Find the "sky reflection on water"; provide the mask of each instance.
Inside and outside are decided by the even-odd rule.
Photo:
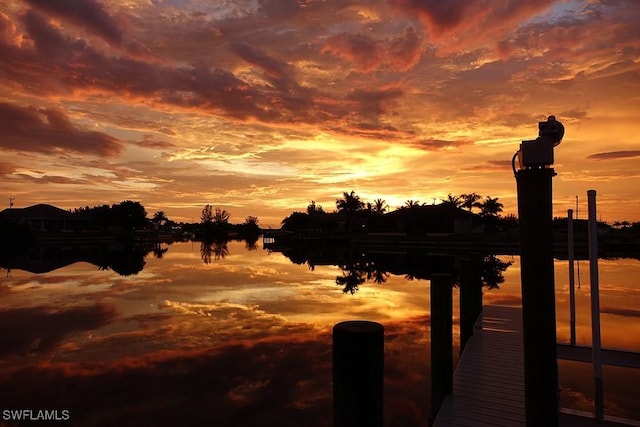
[[[126,277],[82,261],[41,275],[15,269],[0,278],[0,293],[3,303],[0,312],[0,400],[5,408],[49,408],[70,409],[72,420],[81,425],[140,424],[171,425],[197,423],[229,425],[331,425],[331,326],[346,319],[369,319],[385,325],[385,420],[395,425],[426,425],[429,412],[430,381],[429,280],[408,280],[402,275],[389,274],[385,283],[364,282],[352,296],[335,283],[341,269],[334,266],[293,265],[287,257],[260,249],[248,251],[242,242],[228,242],[228,254],[204,264],[198,243],[172,244],[160,260],[149,254],[142,272]],[[633,279],[640,276],[640,260],[600,260],[602,345],[640,352],[640,289]],[[608,413],[640,418],[634,404],[640,397],[623,382],[639,373],[628,369],[605,369],[605,393]],[[563,404],[589,409],[589,366],[575,362],[560,362]],[[485,290],[484,304],[520,305],[518,257],[500,257],[513,263],[504,273],[505,281],[499,289]],[[569,310],[566,261],[556,261],[558,339],[568,341]],[[581,262],[581,285],[577,293],[578,321],[578,344],[590,343],[588,263]],[[458,316],[456,289],[454,293],[454,317]],[[456,326],[453,341],[459,340]]]

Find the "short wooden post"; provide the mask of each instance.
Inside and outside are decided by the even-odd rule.
[[[431,421],[433,422],[444,399],[445,394],[453,392],[453,334],[452,330],[453,322],[452,280],[450,274],[431,274],[430,296],[431,350]]]
[[[384,329],[382,325],[375,322],[358,320],[342,322],[335,325],[333,329],[333,393],[334,427],[383,426],[383,381],[384,359]]]

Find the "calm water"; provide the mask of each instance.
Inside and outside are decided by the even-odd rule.
[[[377,321],[385,325],[385,425],[426,426],[429,413],[430,381],[429,282],[410,274],[375,273],[353,293],[345,292],[335,279],[345,275],[337,265],[295,264],[281,253],[247,249],[244,242],[229,242],[227,246],[201,250],[200,242],[172,244],[150,253],[102,264],[77,262],[50,271],[46,261],[1,271],[0,282],[0,415],[4,409],[67,409],[73,422],[78,425],[302,425],[332,425],[331,327],[342,320],[365,319]],[[630,259],[600,260],[602,346],[640,352],[640,261]],[[605,414],[640,419],[640,370],[604,367]],[[590,364],[560,361],[561,405],[590,411],[593,385]],[[504,281],[497,289],[484,289],[484,304],[520,305],[519,257],[502,256],[498,259],[512,263],[503,273]],[[582,260],[577,298],[577,344],[590,344],[588,263]],[[566,261],[556,261],[558,340],[569,341],[568,273]],[[454,288],[454,315],[457,321],[458,291]],[[454,329],[454,341],[459,340],[458,327]]]

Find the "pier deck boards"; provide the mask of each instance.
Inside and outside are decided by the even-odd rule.
[[[477,322],[473,337],[469,340],[455,370],[453,381],[453,393],[446,396],[435,420],[435,426],[525,426],[524,371],[521,310],[513,307],[485,306],[481,318]]]
[[[474,334],[467,343],[453,376],[453,392],[445,397],[434,423],[436,427],[451,426],[473,427],[478,426],[526,426],[524,390],[524,359],[521,309],[516,307],[485,306],[474,330]],[[558,421],[559,426],[639,426],[640,422],[633,420],[620,419],[605,416],[605,422],[598,423],[588,414],[579,414],[575,411],[561,409]],[[637,355],[607,351],[610,365],[637,367]],[[584,349],[569,349],[559,344],[559,357],[574,360],[581,360],[585,358]]]

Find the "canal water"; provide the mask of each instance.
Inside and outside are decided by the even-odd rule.
[[[182,242],[142,249],[130,248],[117,252],[84,248],[44,248],[5,265],[0,275],[0,425],[12,425],[10,410],[63,411],[74,425],[113,425],[332,426],[331,327],[344,320],[363,319],[379,322],[385,326],[384,425],[427,426],[430,408],[430,284],[422,258],[398,253],[331,255],[325,253],[301,254],[265,250],[260,244],[232,241],[225,243]],[[601,259],[600,264],[602,346],[640,353],[640,259]],[[640,420],[640,369],[604,367],[605,414]],[[490,286],[484,288],[483,304],[520,306],[519,258],[500,254],[492,260]],[[592,412],[593,382],[589,363],[559,361],[562,406]],[[588,264],[582,260],[576,283],[578,345],[589,345],[591,339]],[[569,298],[567,261],[555,261],[558,340],[569,342]],[[454,287],[454,318],[458,319],[458,289]],[[434,255],[425,264],[454,262]],[[454,325],[454,342],[459,346],[459,328]],[[380,259],[395,259],[394,263],[380,263]]]

